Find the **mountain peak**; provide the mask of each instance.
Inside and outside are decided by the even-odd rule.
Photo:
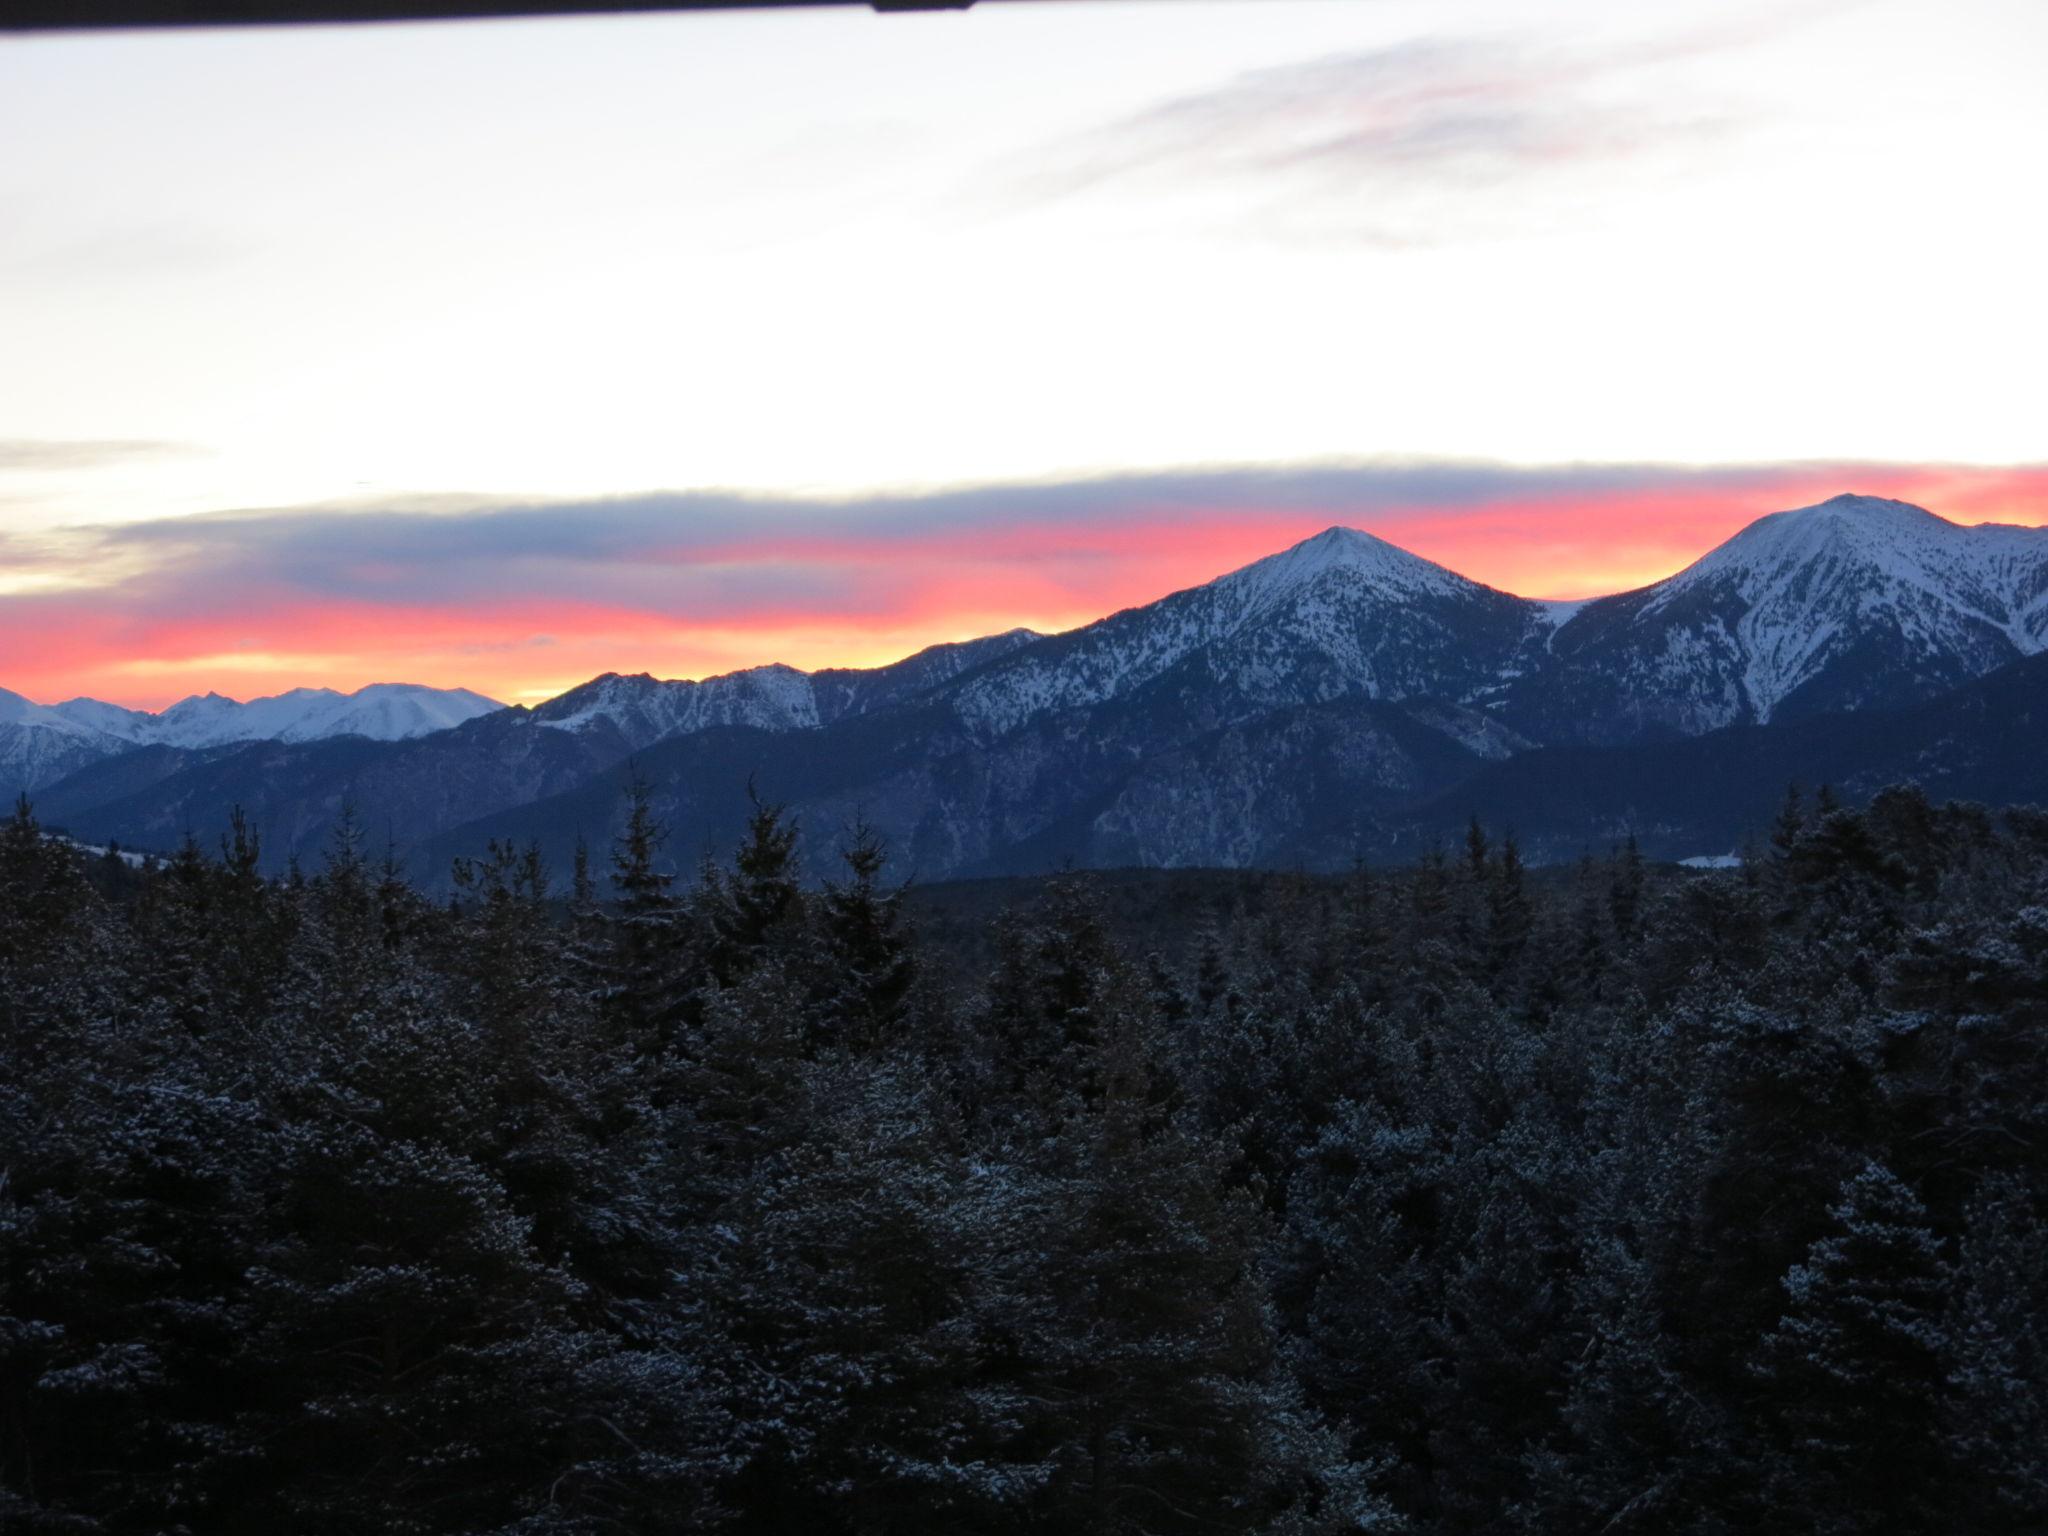
[[[1307,539],[1219,578],[1211,587],[1244,597],[1255,608],[1296,594],[1334,571],[1352,574],[1390,597],[1455,594],[1475,590],[1477,585],[1447,569],[1362,530],[1335,525]]]
[[[1390,551],[1400,554],[1407,553],[1366,531],[1339,524],[1333,525],[1292,547],[1294,551],[1314,554],[1331,563],[1349,563],[1372,558],[1379,552]]]
[[[1907,501],[1846,492],[1812,505],[1762,516],[1681,572],[1643,591],[1637,619],[1676,626],[1663,643],[1673,657],[1705,662],[1714,682],[1696,689],[1685,729],[1773,718],[1781,705],[1799,694],[1805,708],[1856,707],[1900,689],[1904,697],[1954,683],[2048,644],[2048,609],[2042,580],[2048,573],[2048,531],[1954,523]]]
[[[1779,515],[1790,518],[1816,516],[1833,518],[1846,516],[1864,520],[1879,517],[1903,518],[1911,521],[1930,520],[1938,522],[1945,521],[1925,509],[1906,501],[1860,493],[1844,492],[1808,507],[1798,509]]]
[[[1676,591],[1697,582],[1738,572],[1783,571],[1824,559],[1885,563],[1920,557],[1925,550],[1951,543],[1974,532],[1906,501],[1845,492],[1813,505],[1763,515],[1659,587]]]

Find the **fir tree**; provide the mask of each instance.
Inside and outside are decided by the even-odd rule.
[[[849,878],[827,884],[818,903],[817,920],[823,942],[819,963],[823,973],[821,1007],[825,1036],[871,1047],[890,1038],[902,1023],[918,973],[914,941],[902,912],[903,889],[885,890],[879,879],[888,859],[884,843],[865,820],[857,822],[841,855]]]
[[[1951,1278],[1921,1202],[1887,1169],[1873,1161],[1846,1182],[1831,1214],[1834,1226],[1784,1278],[1786,1313],[1762,1343],[1755,1369],[1770,1389],[1768,1419],[1776,1431],[1765,1452],[1767,1521],[1772,1528],[1845,1535],[1933,1529],[1942,1523],[1947,1469],[1938,1430],[1945,1411],[1952,1352],[1942,1320]]]
[[[783,806],[762,801],[749,783],[750,813],[744,837],[733,855],[730,871],[708,871],[699,888],[698,898],[709,933],[708,966],[720,985],[730,986],[761,964],[773,952],[787,954],[794,950],[806,909],[795,852],[799,828],[785,817]]]
[[[675,877],[658,866],[668,830],[654,816],[651,787],[635,772],[625,784],[627,819],[613,849],[611,881],[615,896],[585,957],[594,974],[595,994],[609,1037],[653,1056],[671,1044],[684,1023],[693,998],[686,974],[692,958],[692,933],[684,908],[671,891]]]

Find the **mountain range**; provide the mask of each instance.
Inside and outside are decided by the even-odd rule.
[[[54,706],[41,706],[0,688],[0,786],[12,794],[37,789],[91,763],[151,745],[191,749],[257,741],[308,742],[346,735],[393,742],[441,731],[505,706],[467,689],[444,690],[405,684],[372,684],[347,695],[327,688],[296,688],[279,695],[240,702],[211,692],[186,698],[159,713],[132,709],[88,698],[76,698]]]
[[[208,698],[147,717],[82,700],[48,709],[0,694],[0,773],[35,791],[44,819],[84,839],[162,848],[245,807],[275,861],[315,855],[347,803],[426,880],[492,837],[532,838],[563,862],[579,837],[602,849],[630,773],[648,783],[680,864],[729,844],[747,812],[749,787],[798,813],[814,869],[850,820],[863,816],[889,838],[899,868],[932,878],[1086,865],[1338,865],[1408,852],[1478,815],[1518,827],[1533,857],[1561,857],[1633,829],[1653,852],[1675,857],[1723,851],[1764,822],[1789,777],[1861,790],[1912,777],[1945,794],[2002,800],[2048,798],[2048,718],[2031,702],[2048,691],[2048,529],[1957,525],[1907,503],[1850,495],[1762,518],[1676,575],[1639,590],[1572,604],[1525,599],[1478,584],[1363,532],[1338,527],[1218,579],[1056,636],[1020,631],[931,649],[886,668],[806,672],[770,665],[693,683],[608,674],[532,709],[421,689],[297,692],[241,706]]]

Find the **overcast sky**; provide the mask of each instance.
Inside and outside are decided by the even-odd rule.
[[[985,628],[1076,623],[1342,519],[1378,529],[1476,576],[1545,596],[1651,580],[1794,490],[1912,490],[1962,520],[2048,521],[2044,405],[2048,8],[2033,0],[1779,4],[1073,0],[895,17],[858,11],[0,40],[0,686],[158,703],[204,685],[235,691],[391,676],[538,697],[606,667],[686,676],[756,661],[864,661]],[[1814,463],[1863,465],[1853,486],[1810,473]]]

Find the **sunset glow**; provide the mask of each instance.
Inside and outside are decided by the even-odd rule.
[[[2037,369],[2048,335],[2039,289],[2048,210],[2034,190],[2048,107],[2038,82],[2048,11],[2032,1],[1682,0],[1656,7],[1509,0],[1072,4],[891,16],[861,8],[437,25],[0,38],[0,689],[158,706],[188,694],[409,681],[530,703],[609,669],[690,678],[753,665],[861,666],[1011,626],[1063,630],[1238,567],[1336,523],[1365,529],[1477,580],[1528,596],[1587,597],[1667,576],[1759,515],[1854,490],[1906,498],[1956,521],[2048,522]]]
[[[608,670],[694,678],[773,661],[804,668],[880,665],[932,644],[1022,627],[1056,632],[1210,579],[1339,523],[1364,529],[1476,580],[1526,596],[1574,598],[1632,588],[1671,574],[1757,517],[1850,489],[1913,501],[1962,522],[2048,523],[2048,469],[1828,464],[1685,470],[1577,466],[1551,471],[1421,465],[976,488],[943,501],[914,497],[862,503],[761,502],[745,535],[689,499],[411,514],[283,512],[42,535],[35,546],[47,584],[0,599],[0,651],[9,659],[6,685],[46,703],[81,694],[151,708],[208,688],[241,698],[305,684],[345,689],[389,679],[476,690],[508,702],[534,703]],[[414,551],[402,571],[381,557],[388,545]],[[849,520],[867,531],[858,538],[829,530]]]

